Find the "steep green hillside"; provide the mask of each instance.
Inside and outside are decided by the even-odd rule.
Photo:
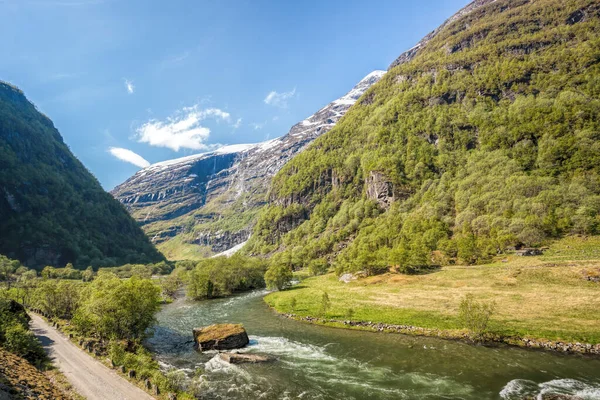
[[[104,190],[90,172],[74,157],[49,119],[37,111],[34,105],[27,100],[21,91],[5,83],[0,83],[0,253],[19,260],[29,267],[63,266],[70,261],[79,267],[113,265],[130,262],[138,263],[156,261],[163,259],[124,208]]]
[[[406,271],[426,265],[457,261],[469,264],[482,262],[512,246],[536,246],[569,233],[600,234],[600,3],[596,0],[499,0],[483,6],[446,24],[411,60],[395,66],[361,98],[333,130],[318,139],[308,150],[294,158],[275,176],[270,196],[271,205],[262,215],[246,251],[262,255],[282,249],[273,256],[295,267],[335,260],[339,272],[366,269],[371,272],[393,265]]]

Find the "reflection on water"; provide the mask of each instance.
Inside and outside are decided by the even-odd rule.
[[[277,316],[261,301],[266,291],[256,291],[231,298],[199,302],[181,299],[164,307],[159,314],[154,337],[147,342],[164,366],[182,369],[201,389],[202,398],[215,399],[510,399],[536,398],[550,393],[575,395],[582,399],[600,399],[600,360],[581,356],[569,356],[505,347],[491,348],[435,339],[344,330],[309,325]],[[269,354],[278,358],[275,363],[235,365],[226,364],[214,352],[198,353],[193,349],[192,328],[222,322],[243,323],[250,336],[250,345],[241,351]],[[201,377],[194,377],[197,367],[203,370]]]

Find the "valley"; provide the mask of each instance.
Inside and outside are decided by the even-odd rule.
[[[0,394],[0,399],[106,399],[153,398],[161,400],[228,399],[600,400],[600,0],[477,0],[457,5],[449,19],[445,12],[451,1],[414,6],[385,1],[377,8],[351,2],[341,5],[276,2],[266,4],[204,5],[186,0],[179,4],[139,3],[132,18],[125,18],[134,2],[68,1],[3,5],[13,16],[38,15],[52,27],[27,42],[37,52],[14,57],[14,66],[0,60],[0,73],[20,78],[31,97],[11,83],[0,81]],[[52,51],[62,54],[72,47],[63,38],[76,38],[86,50],[70,64],[38,48],[38,40],[56,31],[64,32]],[[425,25],[433,29],[414,45],[410,30]],[[72,30],[81,17],[86,29]],[[56,114],[55,123],[42,110]]]

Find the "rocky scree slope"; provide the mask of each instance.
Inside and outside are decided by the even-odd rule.
[[[271,254],[295,268],[334,262],[338,272],[366,270],[370,273],[393,266],[408,273],[423,266],[456,261],[468,264],[483,262],[511,247],[535,246],[568,233],[600,234],[600,2],[596,0],[498,0],[473,2],[393,63],[387,74],[365,94],[337,126],[284,166],[273,179],[269,206],[265,208],[245,249],[251,254]]]
[[[104,190],[95,178],[71,152],[49,118],[37,111],[20,90],[7,83],[0,82],[0,253],[19,260],[28,267],[42,268],[47,265],[64,267],[68,261],[83,269],[89,265],[100,266],[112,266],[122,263],[159,261],[162,257],[123,207]]]
[[[200,255],[208,255],[225,251],[241,244],[249,238],[258,212],[266,202],[266,196],[271,178],[295,155],[300,152],[317,137],[330,130],[367,89],[381,78],[386,71],[374,71],[365,77],[348,93],[292,127],[285,136],[257,144],[226,146],[215,151],[158,163],[141,170],[111,192],[125,206],[148,234],[152,240],[168,253],[172,246],[199,245],[206,251]],[[177,255],[178,251],[172,251],[173,255]]]

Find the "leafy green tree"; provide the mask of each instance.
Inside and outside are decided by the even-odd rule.
[[[293,276],[292,270],[288,266],[281,264],[273,263],[266,272],[264,277],[266,284],[269,289],[283,290],[290,286]]]
[[[198,299],[217,297],[230,295],[236,291],[241,291],[258,288],[262,288],[265,286],[264,275],[266,268],[266,264],[264,260],[240,255],[237,254],[231,257],[218,257],[207,259],[197,262],[196,267],[187,274],[181,269],[176,273],[181,275],[187,282],[187,295],[193,298]]]
[[[101,338],[109,338],[133,340],[140,340],[145,337],[147,329],[151,327],[154,322],[154,315],[160,305],[160,288],[148,279],[143,279],[136,276],[126,280],[119,279],[116,275],[109,273],[102,273],[91,283],[85,289],[82,294],[82,301],[73,318],[73,323],[80,332],[87,334],[92,333],[96,334]]]

